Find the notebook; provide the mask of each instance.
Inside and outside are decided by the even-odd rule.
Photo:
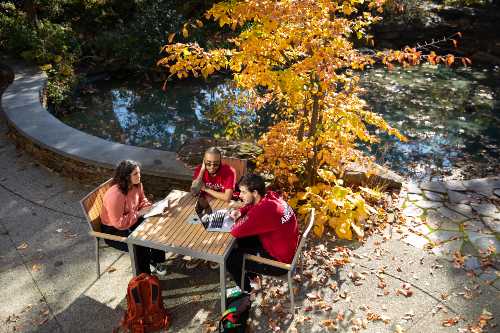
[[[151,209],[148,213],[144,215],[144,218],[147,218],[158,215],[162,215],[166,207],[167,208],[169,206],[169,202],[168,198],[164,198],[164,199],[153,204]]]

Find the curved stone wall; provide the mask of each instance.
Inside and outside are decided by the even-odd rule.
[[[148,192],[158,195],[163,195],[172,188],[188,189],[190,183],[192,171],[183,163],[177,159],[177,153],[146,148],[130,146],[101,139],[70,127],[60,121],[47,111],[41,103],[41,95],[47,80],[46,75],[36,68],[18,63],[8,63],[14,74],[14,80],[5,90],[1,99],[1,107],[10,129],[10,135],[18,145],[35,156],[42,164],[63,174],[86,183],[95,183],[100,182],[110,177],[115,166],[120,160],[131,159],[139,161],[142,165],[143,181]]]

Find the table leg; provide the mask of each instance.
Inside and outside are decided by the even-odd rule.
[[[226,309],[226,278],[225,280],[226,274],[225,261],[223,261],[220,265],[220,285],[221,305],[221,314],[222,312],[223,314]]]
[[[131,265],[133,273],[133,276],[137,276],[139,274],[137,274],[139,270],[138,267],[138,263],[136,259],[137,257],[137,246],[131,243],[128,243],[129,253],[131,261]]]

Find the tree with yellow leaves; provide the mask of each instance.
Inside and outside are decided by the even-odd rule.
[[[382,117],[368,110],[366,104],[359,96],[358,77],[355,73],[378,59],[385,63],[398,62],[417,63],[421,57],[416,50],[409,49],[396,53],[363,54],[352,45],[355,39],[370,42],[372,37],[368,33],[368,27],[381,19],[378,15],[383,11],[383,0],[349,0],[343,1],[321,0],[289,0],[285,1],[253,0],[237,1],[231,0],[218,3],[205,13],[205,19],[215,20],[221,27],[228,26],[236,33],[229,41],[232,47],[206,50],[195,43],[172,43],[176,35],[170,35],[170,43],[162,49],[167,55],[158,61],[158,65],[166,67],[171,74],[183,79],[191,75],[206,77],[222,69],[231,69],[236,87],[246,91],[250,109],[261,107],[271,102],[276,106],[275,122],[258,141],[264,152],[257,159],[257,170],[274,176],[275,185],[283,190],[291,204],[299,214],[306,214],[310,207],[316,207],[315,235],[321,236],[327,226],[331,227],[339,238],[352,239],[352,231],[362,236],[362,223],[370,212],[377,212],[364,201],[364,196],[375,194],[370,189],[364,188],[357,192],[343,185],[341,178],[347,163],[366,163],[370,160],[356,148],[357,141],[376,142],[378,138],[369,132],[368,127],[372,126],[404,140],[400,133],[386,123]],[[181,31],[185,38],[189,34],[186,24]]]

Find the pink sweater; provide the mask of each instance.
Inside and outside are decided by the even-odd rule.
[[[142,184],[133,187],[128,191],[127,195],[124,195],[116,184],[108,189],[104,196],[103,203],[103,208],[100,215],[102,223],[120,230],[128,229],[136,223],[139,217],[138,212],[143,208],[150,206],[151,204],[145,196],[144,193]]]

